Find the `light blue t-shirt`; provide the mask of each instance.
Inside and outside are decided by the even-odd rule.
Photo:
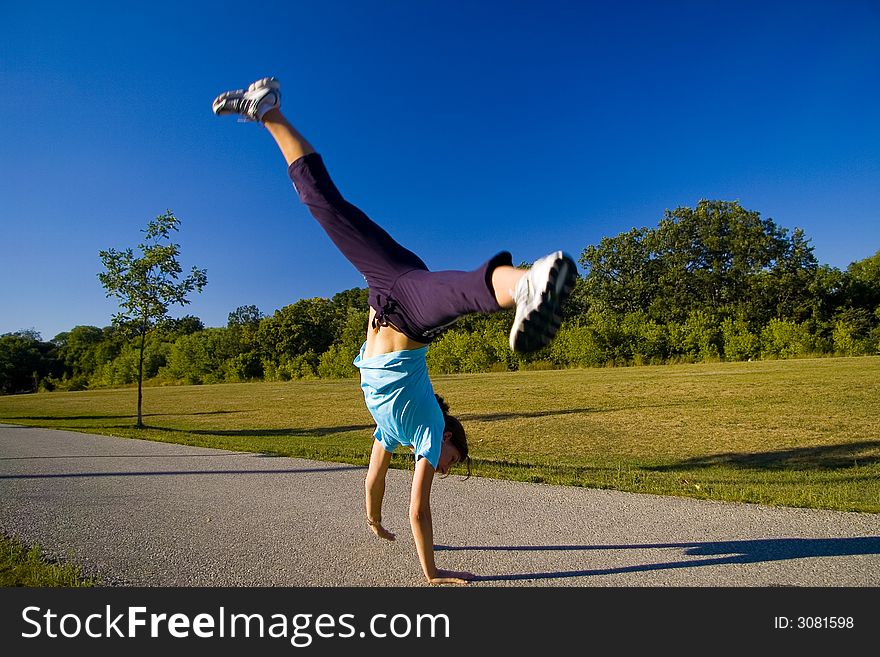
[[[427,346],[416,349],[400,351],[377,355],[365,360],[364,356],[365,342],[353,363],[361,372],[361,385],[367,407],[377,425],[374,436],[388,452],[392,452],[399,446],[412,447],[416,458],[425,457],[436,471],[438,464],[445,425],[443,413],[436,399],[428,374],[426,360]]]

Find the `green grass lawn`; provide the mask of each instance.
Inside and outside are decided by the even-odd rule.
[[[96,584],[94,580],[84,577],[77,565],[54,563],[43,556],[39,546],[28,547],[19,541],[0,534],[0,587],[90,587]]]
[[[475,475],[531,481],[775,505],[880,512],[880,357],[867,357],[438,376],[433,378],[435,390],[445,397],[468,430]],[[58,428],[194,445],[367,464],[373,424],[364,406],[358,381],[310,381],[145,388],[144,410],[147,429],[134,430],[136,390],[123,389],[0,397],[0,422]],[[411,467],[411,457],[403,454],[394,460],[394,467]]]

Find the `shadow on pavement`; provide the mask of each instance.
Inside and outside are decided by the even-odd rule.
[[[799,538],[764,539],[693,543],[644,544],[626,545],[598,545],[500,546],[461,546],[435,545],[436,551],[499,551],[522,552],[545,551],[582,551],[672,549],[682,550],[684,555],[709,558],[636,565],[612,568],[590,569],[571,571],[520,573],[477,576],[474,581],[506,581],[581,577],[731,564],[743,564],[815,557],[830,557],[880,554],[880,537],[861,537],[811,539]]]
[[[321,468],[308,468],[229,470],[152,471],[108,472],[62,473],[32,474],[0,475],[0,480],[29,479],[79,478],[122,477],[175,476],[200,475],[232,475],[275,474],[298,474],[321,473],[352,470],[365,470],[366,466],[348,465],[350,466],[336,466]]]

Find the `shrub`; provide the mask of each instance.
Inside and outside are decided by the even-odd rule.
[[[215,383],[225,381],[229,365],[227,361],[233,357],[233,346],[229,342],[229,329],[211,328],[178,337],[170,348],[166,367],[162,374],[176,380],[183,380],[190,384]]]
[[[558,366],[567,367],[593,367],[602,365],[607,361],[607,355],[597,339],[595,328],[588,326],[575,326],[563,325],[560,329],[549,348],[551,360]]]
[[[788,320],[772,319],[762,331],[760,337],[762,357],[779,358],[789,358],[809,355],[813,351],[814,341],[806,325],[793,322]]]
[[[709,313],[702,310],[693,310],[684,324],[672,322],[667,326],[670,356],[679,356],[678,360],[705,360],[713,360],[720,357],[722,340],[722,336],[717,320]]]
[[[282,355],[278,368],[281,380],[302,379],[316,378],[319,358],[312,350],[305,353],[296,355],[292,357],[286,354]]]
[[[248,381],[257,380],[263,378],[263,364],[258,354],[253,351],[247,351],[236,355],[226,361],[224,368],[226,381]]]
[[[876,328],[869,332],[866,331],[855,323],[839,320],[835,323],[832,333],[833,351],[838,354],[848,356],[855,356],[876,354],[878,350],[878,342],[877,338],[878,332]]]
[[[646,313],[639,311],[625,315],[621,325],[624,338],[624,342],[627,346],[628,355],[631,360],[639,364],[663,363],[668,355],[668,333],[664,327],[648,317]]]
[[[450,330],[434,342],[428,352],[428,367],[432,372],[442,374],[483,372],[488,371],[499,362],[495,341],[484,339],[483,333],[471,333],[459,330]]]
[[[722,334],[724,358],[729,361],[742,361],[757,357],[760,353],[760,338],[750,331],[747,322],[740,319],[726,318],[722,323],[721,330]]]
[[[352,349],[352,347],[340,344],[334,344],[321,356],[317,368],[317,375],[323,378],[350,378],[358,376],[358,369],[353,365],[353,361],[359,351],[359,347]]]

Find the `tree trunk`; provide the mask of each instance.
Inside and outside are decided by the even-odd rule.
[[[142,420],[142,391],[143,369],[143,365],[145,345],[145,337],[147,326],[146,318],[141,327],[141,337],[138,372],[138,387],[137,410],[137,421],[136,428],[140,429],[144,427]]]

